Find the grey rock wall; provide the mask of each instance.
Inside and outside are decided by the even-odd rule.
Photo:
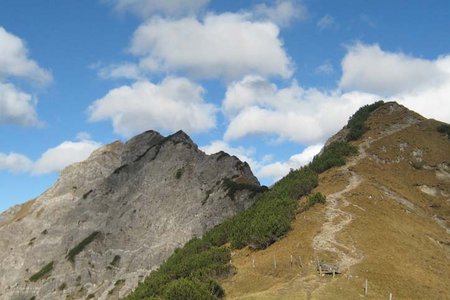
[[[97,150],[85,161],[68,167],[62,171],[59,179],[53,187],[37,198],[20,206],[13,207],[0,215],[0,299],[29,299],[34,296],[38,299],[116,299],[123,296],[136,286],[150,271],[158,267],[173,251],[195,236],[201,236],[204,232],[240,211],[249,207],[254,201],[251,190],[239,190],[231,200],[224,181],[230,179],[236,182],[259,186],[248,165],[223,152],[208,156],[182,131],[165,138],[155,131],[149,131],[130,139],[127,143],[115,142]],[[88,236],[94,237],[70,262],[67,255]],[[29,279],[52,261],[54,269],[35,281]]]

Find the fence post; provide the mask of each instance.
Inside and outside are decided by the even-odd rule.
[[[368,293],[368,281],[369,280],[365,279],[365,286],[364,290],[366,297]]]
[[[389,295],[389,300],[392,300],[393,298],[393,296],[391,292]]]

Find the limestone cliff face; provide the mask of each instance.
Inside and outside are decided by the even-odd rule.
[[[114,299],[124,295],[137,285],[138,281],[154,269],[177,248],[193,237],[202,235],[205,231],[252,204],[254,192],[244,189],[239,190],[231,197],[225,182],[232,180],[238,183],[259,186],[248,165],[222,152],[208,156],[201,151],[184,132],[178,132],[165,138],[155,131],[148,131],[124,143],[116,142],[103,147],[93,153],[86,161],[75,164],[64,169],[56,184],[38,198],[0,214],[0,299],[29,299],[34,296],[38,299],[84,299],[88,297],[99,299]]]

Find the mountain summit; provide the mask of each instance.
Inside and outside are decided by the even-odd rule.
[[[394,102],[378,103],[372,113],[362,110],[349,120],[349,124],[327,142],[327,146],[335,142],[346,141],[358,150],[343,166],[331,168],[320,174],[318,187],[314,191],[326,195],[325,204],[315,206],[309,210],[298,213],[291,225],[292,229],[283,238],[262,251],[253,251],[247,248],[236,250],[232,256],[232,263],[236,270],[235,275],[221,281],[228,299],[361,299],[449,299],[450,261],[450,126],[421,116]],[[368,118],[364,122],[358,119],[364,115]],[[299,202],[307,201],[304,196]]]
[[[95,151],[87,160],[70,166],[64,169],[55,185],[36,199],[10,209],[0,215],[0,299],[82,299],[86,298],[113,299],[123,296],[151,271],[157,267],[177,248],[195,236],[200,236],[207,230],[252,205],[255,194],[261,187],[247,164],[223,152],[208,156],[200,150],[184,132],[180,131],[166,138],[155,131],[147,131],[125,142],[114,142]],[[236,187],[230,193],[230,182]]]

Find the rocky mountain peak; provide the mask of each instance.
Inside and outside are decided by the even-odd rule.
[[[166,138],[155,131],[147,131],[123,143],[119,141],[104,146],[92,153],[87,160],[65,168],[54,187],[32,201],[9,210],[0,215],[0,299],[19,297],[45,299],[83,299],[89,296],[98,299],[115,299],[122,296],[136,286],[138,282],[172,253],[174,249],[251,205],[254,201],[255,188],[259,187],[259,183],[247,164],[225,153],[220,153],[209,156],[202,152],[186,133],[179,131]],[[227,183],[231,181],[253,186],[251,191],[244,186],[229,194]]]

